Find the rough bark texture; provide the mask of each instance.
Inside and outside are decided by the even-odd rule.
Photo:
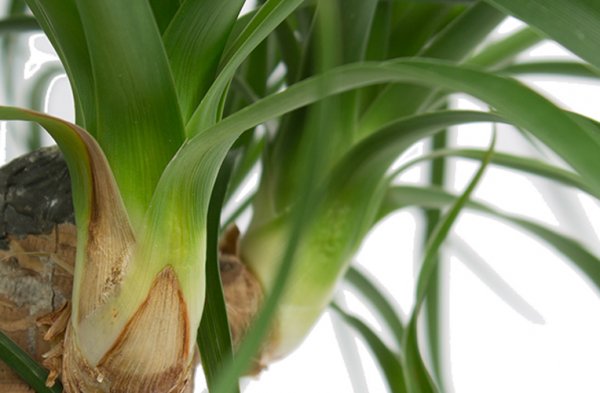
[[[15,341],[38,361],[42,361],[41,355],[51,349],[51,343],[43,339],[47,327],[37,327],[37,319],[60,309],[70,297],[72,286],[72,265],[75,255],[75,242],[76,236],[73,224],[73,213],[68,172],[60,154],[55,148],[40,150],[11,162],[0,170],[0,329],[10,335]],[[33,391],[19,380],[5,364],[0,361],[0,392],[13,393]]]
[[[60,332],[48,332],[48,325],[57,326],[55,320],[66,314],[61,310],[71,298],[73,265],[75,259],[76,235],[68,171],[61,154],[56,148],[45,148],[15,160],[0,169],[0,330],[6,333],[39,362],[44,362],[49,369],[60,370],[61,352]],[[255,277],[243,264],[237,256],[237,245],[239,233],[236,228],[231,228],[220,244],[220,263],[228,314],[235,347],[240,342],[262,301],[262,290]],[[5,393],[33,392],[0,360],[0,392]],[[249,373],[254,374],[264,367],[257,359]],[[56,355],[43,359],[41,355],[53,349]],[[188,393],[193,388],[193,384],[188,384]],[[43,339],[51,337],[50,343]]]

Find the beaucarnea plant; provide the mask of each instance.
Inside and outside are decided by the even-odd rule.
[[[56,49],[72,86],[77,125],[29,110],[0,106],[1,119],[39,122],[54,138],[65,156],[71,176],[78,234],[73,296],[63,347],[61,380],[67,392],[180,392],[189,387],[197,341],[211,392],[234,391],[240,374],[258,370],[295,349],[330,302],[338,282],[345,276],[375,300],[368,281],[348,265],[362,240],[377,221],[390,212],[410,204],[436,208],[452,206],[443,217],[431,218],[431,233],[417,287],[417,302],[407,327],[387,312],[389,324],[396,327],[398,348],[389,348],[362,323],[335,307],[369,342],[383,368],[391,391],[428,392],[443,386],[436,363],[429,372],[418,346],[417,322],[423,305],[435,316],[436,252],[489,162],[498,162],[574,185],[593,195],[600,195],[600,185],[595,166],[600,147],[596,122],[564,110],[506,74],[537,71],[594,74],[582,64],[533,64],[529,68],[507,67],[516,55],[540,40],[540,31],[564,45],[594,67],[600,64],[594,50],[600,43],[599,31],[592,22],[600,20],[600,8],[585,2],[495,0],[486,2],[331,1],[268,0],[240,18],[243,0],[146,1],[30,0],[26,3]],[[411,189],[391,185],[390,165],[408,146],[454,125],[475,122],[510,123],[528,132],[559,154],[575,171],[569,174],[547,165],[510,156],[493,157],[493,150],[471,154],[483,164],[460,199],[434,189]],[[228,357],[230,346],[216,258],[220,206],[260,158],[263,173],[252,203],[253,220],[236,247],[235,229],[222,248],[224,256],[243,262],[260,289],[261,309],[231,327],[238,348],[235,360]],[[596,259],[572,241],[526,221],[513,221],[558,247],[597,283]],[[533,25],[498,43],[486,44],[486,38],[509,12]],[[448,95],[459,90],[490,105],[491,112],[447,111]],[[435,333],[435,318],[429,318],[431,331]]]

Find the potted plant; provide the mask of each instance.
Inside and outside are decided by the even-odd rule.
[[[27,109],[0,106],[0,119],[35,122],[45,128],[59,145],[69,170],[77,235],[71,300],[60,310],[44,318],[55,344],[46,356],[51,373],[45,388],[35,365],[23,359],[23,353],[3,337],[3,358],[39,390],[75,392],[181,392],[191,388],[197,347],[211,393],[236,391],[238,376],[259,371],[296,348],[331,301],[338,283],[345,278],[358,288],[393,329],[397,342],[390,348],[373,330],[335,304],[331,306],[370,343],[392,392],[426,392],[443,390],[436,336],[438,308],[437,253],[458,214],[465,205],[501,216],[490,208],[468,201],[490,161],[575,186],[597,198],[600,193],[596,164],[600,146],[597,122],[559,107],[512,77],[529,71],[595,77],[598,58],[600,8],[583,0],[520,1],[516,0],[462,1],[329,1],[267,0],[240,16],[244,0],[145,1],[26,0],[32,16],[11,16],[3,22],[7,29],[40,27],[51,41],[68,76],[74,97],[75,123]],[[442,190],[443,161],[436,160],[430,186],[418,187],[394,186],[389,169],[399,155],[417,141],[434,137],[432,159],[457,154],[444,150],[444,130],[455,125],[477,122],[509,123],[553,149],[572,169],[572,173],[536,160],[494,152],[494,143],[485,151],[462,153],[482,163],[461,196]],[[429,208],[427,245],[417,283],[416,304],[406,324],[401,321],[377,287],[349,264],[369,230],[383,217],[409,204]],[[530,221],[504,216],[564,252],[595,283],[599,282],[597,259],[576,242]],[[221,209],[258,161],[263,169],[257,190],[239,209],[252,208],[252,220],[243,233],[221,221]],[[581,58],[578,63],[517,63],[516,56],[544,37],[556,40]],[[461,91],[489,104],[490,111],[448,110],[449,96]],[[485,39],[508,14],[530,25],[499,42]],[[419,343],[418,320],[427,307],[432,364],[425,363]]]

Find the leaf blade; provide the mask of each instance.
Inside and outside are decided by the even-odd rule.
[[[95,84],[95,100],[98,117],[95,135],[110,162],[131,220],[135,227],[141,225],[143,215],[149,204],[160,175],[183,141],[184,136],[183,125],[168,63],[157,27],[150,7],[146,0],[89,2],[84,0],[76,0],[90,54],[90,58]],[[139,67],[140,62],[152,65],[147,67]]]
[[[52,387],[47,387],[45,383],[48,372],[38,364],[3,332],[0,329],[0,359],[8,365],[32,388],[38,393],[62,393],[62,387],[59,381]]]
[[[600,9],[593,0],[572,0],[568,1],[554,0],[532,0],[525,2],[517,0],[486,0],[487,2],[516,17],[541,31],[596,67],[600,69],[600,55],[597,50],[600,45]]]
[[[350,326],[360,335],[370,348],[378,363],[385,377],[388,386],[391,392],[400,393],[406,393],[407,391],[403,375],[403,367],[398,355],[394,354],[383,342],[375,332],[371,328],[358,318],[349,314],[333,302],[330,307]]]

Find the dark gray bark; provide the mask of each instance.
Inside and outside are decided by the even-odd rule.
[[[41,149],[16,159],[0,169],[0,247],[6,248],[8,235],[22,235],[50,233],[56,225],[63,223],[73,223],[74,219],[69,176],[66,164],[59,150],[54,147]]]
[[[46,342],[43,338],[46,327],[37,327],[40,318],[60,309],[71,296],[72,284],[72,264],[74,259],[76,238],[69,177],[66,165],[57,148],[45,148],[14,160],[0,169],[0,330],[6,333],[40,363],[42,354],[49,350],[53,343]],[[6,365],[0,361],[0,392],[7,393],[31,392],[30,388],[19,380]]]

